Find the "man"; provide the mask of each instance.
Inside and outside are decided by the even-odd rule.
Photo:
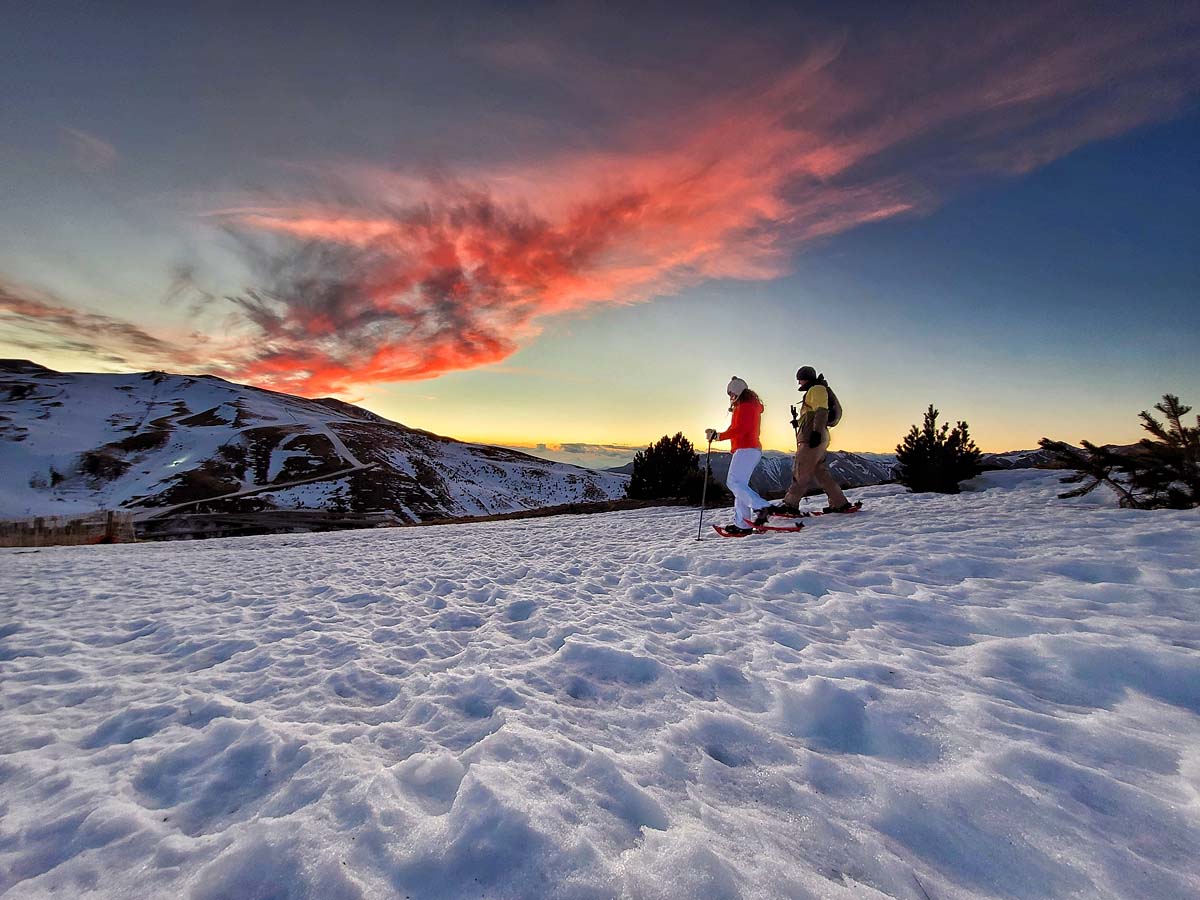
[[[826,460],[826,453],[830,438],[828,427],[830,405],[829,392],[824,378],[818,375],[814,367],[801,366],[796,375],[800,391],[804,392],[800,412],[791,420],[796,430],[797,448],[794,461],[792,482],[781,503],[758,510],[755,522],[760,525],[765,524],[771,515],[792,516],[799,515],[799,505],[814,479],[827,495],[830,504],[823,511],[827,513],[843,513],[853,511],[854,507],[847,500],[840,487],[830,472]]]

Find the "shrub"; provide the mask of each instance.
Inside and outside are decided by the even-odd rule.
[[[80,458],[80,469],[87,476],[98,481],[115,480],[123,475],[130,467],[130,463],[114,455],[111,451],[102,448],[83,453]]]
[[[159,429],[155,428],[142,432],[132,434],[121,440],[105,446],[115,450],[128,453],[146,452],[160,448],[165,445],[171,435],[171,431],[167,429]]]
[[[698,455],[690,442],[680,432],[672,437],[666,436],[635,455],[627,496],[636,499],[682,499],[699,504],[703,493],[706,474],[698,465]],[[709,500],[719,500],[729,495],[723,488],[710,480],[707,496]]]
[[[1117,494],[1122,507],[1144,509],[1163,508],[1184,509],[1200,506],[1200,415],[1195,428],[1184,424],[1183,418],[1192,408],[1182,404],[1176,395],[1166,394],[1154,408],[1165,416],[1165,422],[1161,422],[1144,409],[1140,414],[1143,428],[1152,435],[1129,448],[1103,447],[1084,440],[1081,449],[1044,437],[1039,445],[1053,454],[1058,464],[1077,471],[1062,482],[1083,485],[1059,495],[1063,498],[1084,496],[1103,483]]]
[[[898,459],[896,479],[914,492],[960,493],[959,482],[979,475],[981,453],[969,435],[967,422],[960,421],[952,428],[948,422],[938,427],[937,420],[939,413],[931,404],[927,410],[921,427],[914,425],[896,450]]]

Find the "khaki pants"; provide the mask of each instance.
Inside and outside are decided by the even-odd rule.
[[[837,482],[833,477],[826,462],[826,453],[830,438],[829,431],[824,430],[820,445],[815,448],[808,447],[808,433],[797,436],[797,451],[794,459],[792,482],[784,498],[784,502],[793,507],[798,507],[801,500],[806,494],[814,479],[827,496],[830,506],[842,506],[847,502],[846,498]]]

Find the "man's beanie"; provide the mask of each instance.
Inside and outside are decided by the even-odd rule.
[[[797,381],[806,382],[816,381],[817,373],[813,367],[805,365],[798,369],[796,375]]]
[[[744,380],[734,375],[727,387],[727,393],[736,397],[740,396],[742,392],[746,390],[748,386]]]

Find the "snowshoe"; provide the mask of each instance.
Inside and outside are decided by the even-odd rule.
[[[755,529],[748,527],[743,527],[733,524],[726,526],[719,526],[714,524],[712,527],[717,533],[723,537],[744,537],[754,533]]]
[[[764,533],[769,531],[776,532],[798,532],[804,528],[803,522],[797,520],[790,522],[786,525],[757,524],[757,521],[753,522],[747,519],[747,523],[755,532]]]
[[[767,506],[757,511],[753,524],[757,526],[765,526],[771,517],[794,518],[800,517],[802,514],[800,510],[785,503]]]

